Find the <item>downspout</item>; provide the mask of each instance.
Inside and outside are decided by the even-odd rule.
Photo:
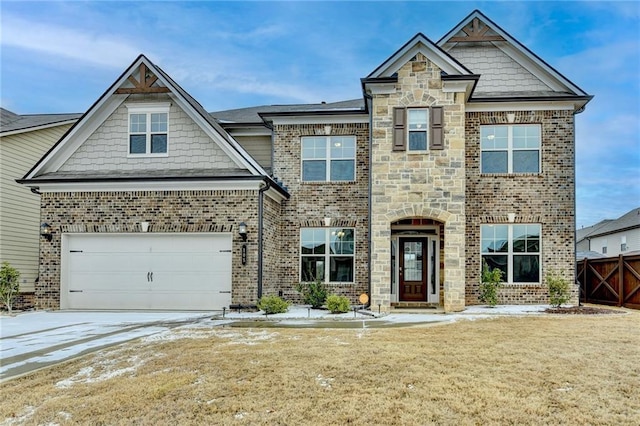
[[[258,301],[261,297],[262,299],[263,285],[263,212],[264,192],[270,189],[271,185],[268,179],[265,179],[259,190],[258,199],[258,261],[257,294]]]
[[[369,148],[368,157],[369,155],[368,163],[369,167],[368,180],[368,250],[367,258],[368,278],[368,291],[369,299],[365,309],[370,307],[372,303],[372,282],[371,273],[372,269],[371,265],[372,253],[372,180],[372,145],[373,123],[372,115],[373,97],[365,91],[363,91],[365,100],[369,105],[367,106],[369,118],[369,139],[368,144]]]

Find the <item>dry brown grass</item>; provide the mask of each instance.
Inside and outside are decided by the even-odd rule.
[[[483,424],[639,424],[640,418],[640,311],[625,315],[589,316],[548,316],[467,321],[442,326],[386,329],[264,329],[200,328],[193,330],[174,330],[170,339],[150,339],[129,343],[1,385],[0,424],[284,424],[289,425],[318,424]]]

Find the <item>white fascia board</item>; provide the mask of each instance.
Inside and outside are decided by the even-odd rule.
[[[46,159],[26,177],[29,179],[40,174],[54,172],[58,170],[73,154],[98,128],[122,103],[126,99],[127,95],[117,95],[113,94],[105,97],[85,116],[81,122],[77,124],[53,150],[48,154]]]
[[[433,48],[430,44],[419,39],[414,44],[407,46],[395,55],[395,57],[390,59],[387,65],[379,71],[369,77],[373,78],[380,77],[388,77],[394,74],[414,56],[418,53],[423,53],[429,60],[433,62],[442,70],[451,75],[464,75],[469,73],[460,66],[454,62],[441,51]]]
[[[266,191],[265,190],[265,194],[275,201],[280,203],[285,200],[287,199],[282,193],[273,188],[273,186]]]
[[[19,129],[14,130],[12,131],[0,132],[0,137],[4,137],[18,134],[47,129],[66,125],[70,124],[74,124],[78,119],[70,119],[68,120],[35,126]]]
[[[467,103],[465,107],[465,112],[469,112],[520,111],[532,111],[555,110],[576,110],[576,103],[572,101],[542,101],[540,102],[497,102]]]
[[[396,91],[396,83],[366,83],[366,87],[369,94],[374,95],[379,95],[394,94]]]
[[[366,114],[352,115],[315,115],[293,116],[270,116],[266,119],[276,125],[289,125],[312,124],[340,124],[363,123],[369,123],[369,116]]]
[[[156,181],[120,181],[71,182],[39,183],[36,180],[28,184],[29,187],[37,187],[41,193],[72,192],[117,192],[140,191],[163,191],[172,190],[176,191],[203,190],[258,190],[263,184],[263,180],[222,180],[218,181],[206,180],[192,180],[188,181],[180,180],[158,180]]]

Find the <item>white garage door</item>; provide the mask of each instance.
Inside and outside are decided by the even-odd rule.
[[[231,261],[232,239],[230,234],[118,234],[114,235],[96,234],[69,234],[64,236],[62,250],[61,309],[117,309],[140,310],[146,309],[171,310],[219,310],[231,304]]]

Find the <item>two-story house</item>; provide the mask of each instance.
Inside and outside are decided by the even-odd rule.
[[[126,309],[218,309],[232,305],[252,305],[265,293],[300,301],[295,284],[320,278],[335,292],[355,300],[364,292],[375,309],[387,310],[399,306],[440,306],[450,313],[476,303],[482,263],[503,270],[505,285],[500,294],[501,303],[547,303],[544,275],[558,271],[574,282],[575,174],[574,114],[581,112],[591,97],[477,10],[473,12],[436,43],[419,33],[361,80],[362,98],[345,102],[257,107],[209,113],[161,69],[142,54],[20,182],[42,193],[41,217],[44,224],[36,301],[41,308]]]

